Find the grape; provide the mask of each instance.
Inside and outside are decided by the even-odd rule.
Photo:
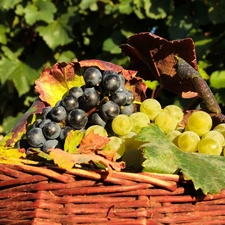
[[[192,113],[188,119],[187,124],[188,128],[190,131],[194,131],[196,133],[200,136],[204,135],[205,134],[210,131],[210,130],[212,126],[212,120],[209,114],[203,111],[196,111]]]
[[[68,95],[72,95],[78,99],[81,95],[82,97],[83,91],[81,87],[75,87],[77,86],[70,88],[68,92]]]
[[[107,132],[104,127],[97,125],[93,125],[91,126],[86,130],[85,135],[87,135],[92,131],[95,133],[93,134],[97,134],[101,136],[106,137],[108,136]]]
[[[67,136],[72,129],[73,131],[73,128],[69,126],[64,126],[66,127],[61,128],[61,131],[59,136],[59,140],[62,142],[64,142]]]
[[[71,110],[79,108],[79,104],[77,98],[72,95],[68,95],[66,96],[62,99],[61,104],[66,110],[67,111],[71,111]]]
[[[37,121],[36,119],[32,125],[32,127],[39,127],[39,125],[42,121],[42,119],[37,119]]]
[[[105,78],[103,80],[103,85],[105,89],[105,90],[109,91],[113,91],[113,92],[117,90],[120,87],[121,83],[120,79],[118,75],[119,74],[112,74],[105,76]]]
[[[28,139],[22,139],[24,138],[21,139],[16,142],[14,147],[20,150],[21,149],[28,149],[30,146],[27,140]]]
[[[92,114],[89,120],[90,124],[95,125],[99,125],[103,127],[105,127],[106,123],[106,121],[99,115],[100,114],[96,112]]]
[[[42,151],[43,151],[47,153],[49,148],[50,149],[58,148],[62,149],[62,145],[60,144],[58,140],[54,139],[55,140],[47,140],[44,145],[43,144]]]
[[[61,130],[60,126],[56,122],[52,121],[46,124],[45,125],[42,129],[44,135],[46,139],[50,139],[50,140],[58,138],[60,134]]]
[[[127,100],[127,94],[125,92],[119,91],[117,91],[111,95],[111,99],[120,106],[122,106],[126,104]]]
[[[62,106],[56,106],[55,107],[54,106],[50,112],[50,113],[52,120],[56,121],[54,122],[59,122],[65,119],[67,115],[66,109]]]
[[[44,119],[39,123],[38,127],[41,128],[43,128],[47,123],[51,122],[51,119]]]
[[[27,141],[28,142],[30,146],[38,148],[38,147],[42,147],[46,141],[45,137],[44,136],[41,128],[32,128],[26,133],[26,137]]]
[[[157,124],[165,134],[169,133],[171,131],[176,129],[178,125],[179,122],[177,118],[169,113],[165,111],[163,111],[159,113],[155,118],[155,124]]]
[[[45,107],[42,111],[42,118],[44,119],[48,117],[49,113],[52,109],[52,107],[50,106]]]
[[[220,141],[218,141],[213,138],[204,138],[200,140],[197,147],[198,152],[203,154],[218,155],[218,156],[221,155],[222,151],[222,147],[220,143],[218,142]]]
[[[142,112],[144,113],[148,116],[150,120],[154,120],[157,115],[162,111],[161,105],[160,104],[157,100],[150,98],[151,99],[147,99],[143,101],[140,107],[140,112]]]
[[[132,118],[133,126],[132,131],[136,133],[137,135],[140,132],[142,128],[148,126],[150,122],[148,116],[145,114],[141,112],[136,112],[130,115],[131,120]]]
[[[184,114],[182,110],[178,106],[174,105],[167,105],[164,109],[164,111],[169,113],[176,117],[177,117],[177,118],[180,123],[183,119],[183,116]]]
[[[211,138],[216,140],[220,142],[219,143],[221,144],[222,147],[224,145],[224,141],[225,141],[224,137],[220,132],[215,130],[212,130],[202,136],[201,138],[203,139],[206,138]]]
[[[119,105],[113,102],[113,101],[109,101],[105,103],[101,106],[100,111],[102,116],[107,120],[111,120],[117,116],[118,114],[119,116],[120,110]]]
[[[115,134],[120,135],[120,136],[128,134],[132,129],[133,128],[133,124],[132,120],[129,116],[122,114],[117,116],[113,119],[112,124],[112,128]]]
[[[132,104],[128,105],[121,106],[120,113],[123,114],[128,115],[128,116],[132,114],[133,112],[134,114],[135,108],[134,110],[134,105]]]
[[[126,99],[126,105],[128,105],[132,104],[135,98],[134,97],[133,93],[129,91],[126,92],[127,98],[126,97],[127,101]]]
[[[121,85],[124,85],[125,83],[125,78],[122,74],[118,74],[120,81]]]
[[[116,151],[116,153],[114,159],[116,159],[116,160],[122,157],[125,151],[125,146],[123,142],[120,138],[115,136],[112,136],[109,138],[110,140],[108,144],[104,146],[102,150],[105,151]]]
[[[139,141],[135,139],[137,136],[137,134],[133,132],[129,132],[128,134],[120,137],[123,141],[124,142],[126,151],[129,150],[138,150],[143,143],[144,142]]]
[[[109,75],[118,75],[115,71],[111,70],[107,70],[103,72],[102,80],[104,83],[104,79]]]
[[[90,87],[93,87],[97,85],[101,82],[102,78],[102,74],[101,74],[100,70],[97,70],[99,69],[92,67],[88,67],[90,68],[86,69],[83,75],[86,85]]]
[[[71,111],[70,111],[67,117],[68,123],[68,125],[73,127],[74,129],[79,130],[85,127],[88,121],[88,118],[85,112],[81,109],[75,109]]]
[[[170,141],[172,142],[176,145],[178,146],[178,139],[181,134],[181,132],[177,130],[172,130],[174,131],[170,131],[169,134],[168,132],[166,136],[170,139],[168,140],[172,140]]]
[[[197,151],[197,147],[199,140],[200,142],[200,137],[195,132],[191,131],[186,131],[184,132],[179,136],[178,141],[178,147],[185,152],[195,152]]]
[[[224,137],[225,139],[225,123],[220,123],[222,124],[218,124],[216,127],[215,126],[213,130],[220,132]]]
[[[98,93],[94,88],[95,87],[90,87],[92,88],[86,88],[83,93],[83,94],[79,99],[80,108],[84,110],[84,111],[88,111],[97,105],[100,99],[100,95]]]

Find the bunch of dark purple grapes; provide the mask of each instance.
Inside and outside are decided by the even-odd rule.
[[[133,103],[134,99],[134,95],[124,87],[125,79],[122,75],[110,70],[102,72],[98,69],[94,67],[90,67],[84,71],[83,78],[84,76],[85,85],[81,87],[72,87],[60,101],[58,101],[54,107],[48,106],[42,110],[42,118],[35,121],[32,125],[31,129],[26,132],[26,140],[28,147],[39,148],[45,152],[50,148],[55,148],[57,147],[63,149],[65,139],[71,130],[83,130],[92,125],[98,125],[103,126],[107,131],[107,126],[117,115],[122,114],[131,115],[134,111],[134,107]]]

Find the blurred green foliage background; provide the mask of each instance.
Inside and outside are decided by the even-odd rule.
[[[74,60],[91,59],[100,59],[113,62],[127,68],[131,68],[128,58],[121,53],[119,45],[126,42],[127,38],[135,33],[150,31],[169,40],[179,39],[190,37],[194,40],[197,52],[199,71],[209,84],[222,108],[225,103],[225,53],[225,1],[220,0],[106,0],[8,0],[0,0],[0,126],[3,134],[9,130],[20,116],[26,111],[37,96],[34,90],[34,82],[39,76],[43,68],[62,61],[69,62]],[[176,101],[176,97],[171,95],[169,99],[165,96],[165,100],[169,103]]]

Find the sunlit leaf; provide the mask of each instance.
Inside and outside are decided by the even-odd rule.
[[[216,71],[212,73],[209,80],[210,82],[211,87],[216,88],[216,89],[225,88],[225,70],[220,70],[222,71]]]
[[[53,22],[54,14],[57,10],[57,9],[53,3],[49,1],[48,1],[37,0],[32,3],[34,4],[29,4],[25,7],[24,11],[25,15],[25,19],[26,21],[29,25],[33,25],[36,21],[40,21],[41,20],[47,22],[45,23],[50,23],[52,20]]]
[[[46,102],[52,106],[54,106],[58,100],[62,99],[62,98],[67,91],[74,86],[81,86],[84,84],[84,80],[82,76],[79,76],[75,74],[74,68],[74,64],[72,63],[58,63],[53,66],[53,68],[47,68],[43,70],[40,76],[40,78],[35,81],[36,87],[35,85],[35,90],[39,93],[41,100]]]
[[[68,27],[64,25],[59,21],[57,20],[56,22],[56,20],[46,25],[48,26],[38,26],[36,29],[37,33],[38,31],[41,37],[42,36],[47,45],[48,45],[53,51],[56,47],[65,45],[70,43],[74,40],[71,37],[71,32],[72,31],[68,30]],[[53,38],[54,37],[56,38]]]
[[[83,136],[84,136],[84,132],[77,130],[71,130],[67,136],[65,142],[64,147],[64,151],[71,153],[78,153],[78,146],[82,140]]]

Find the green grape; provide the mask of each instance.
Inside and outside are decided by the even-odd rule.
[[[149,118],[145,113],[141,112],[136,112],[130,115],[131,120],[132,118],[133,126],[132,131],[136,133],[137,135],[141,130],[142,128],[148,126],[150,122]]]
[[[134,150],[138,150],[139,148],[139,147],[144,143],[135,139],[137,135],[137,134],[133,132],[129,132],[128,134],[120,137],[122,140],[124,142],[126,151],[129,150],[133,149]]]
[[[181,122],[183,118],[184,113],[183,112],[180,107],[179,107],[175,105],[167,105],[164,109],[164,111],[169,113],[175,116],[176,118],[177,116],[178,121]]]
[[[212,120],[209,114],[203,111],[196,111],[192,113],[188,119],[187,124],[189,130],[194,132],[201,136],[209,132],[212,127]]]
[[[170,131],[169,134],[168,132],[166,136],[170,139],[168,140],[172,140],[170,141],[172,142],[176,145],[178,145],[178,139],[181,134],[181,132],[177,130],[172,130],[174,131]]]
[[[197,146],[200,140],[200,137],[195,132],[191,131],[186,131],[184,132],[179,136],[178,141],[178,147],[185,152],[196,152],[197,150]]]
[[[225,158],[225,148],[223,148],[223,155]]]
[[[108,144],[104,146],[102,150],[104,151],[108,150],[106,151],[116,151],[115,157],[114,157],[116,160],[122,157],[125,151],[125,145],[122,140],[121,138],[114,136],[112,136],[108,138],[110,139],[110,140]]]
[[[169,133],[171,131],[176,129],[178,125],[179,122],[177,118],[169,113],[165,111],[160,112],[156,117],[155,120],[155,124],[157,124],[165,134]]]
[[[222,151],[222,145],[219,143],[220,142],[212,138],[203,138],[205,139],[201,139],[198,144],[197,149],[199,153],[214,155],[219,155],[217,156],[221,155]]]
[[[132,129],[133,128],[133,124],[132,120],[129,116],[124,114],[121,114],[117,116],[113,119],[112,124],[112,129],[114,133],[120,136],[128,134]]]
[[[211,138],[216,140],[220,142],[219,143],[223,146],[224,144],[224,140],[225,140],[223,135],[218,131],[214,130],[212,130],[210,131],[204,135],[203,134],[202,139],[207,138]]]
[[[215,130],[221,133],[224,137],[225,139],[225,123],[220,123],[222,124],[218,124],[216,127],[215,126],[213,130]]]
[[[155,118],[162,110],[160,103],[156,100],[151,98],[144,100],[141,105],[140,108],[140,112],[142,112],[146,114],[149,118],[150,120],[154,120]]]
[[[107,132],[104,127],[103,127],[99,125],[93,125],[91,126],[86,130],[85,135],[89,134],[93,129],[94,133],[95,134],[99,134],[100,136],[107,137],[108,136]]]

